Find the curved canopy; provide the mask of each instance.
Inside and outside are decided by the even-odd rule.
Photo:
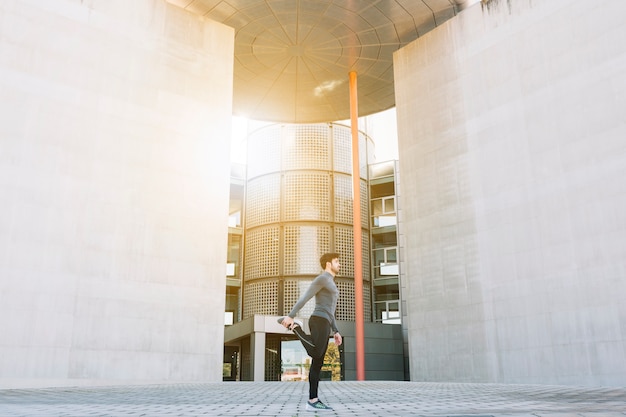
[[[234,114],[258,120],[297,123],[325,122],[349,119],[348,72],[357,71],[359,116],[375,113],[395,106],[394,94],[392,56],[395,51],[455,15],[470,0],[167,0],[171,3],[190,11],[235,28],[234,96]]]

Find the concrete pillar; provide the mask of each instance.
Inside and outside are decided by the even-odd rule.
[[[161,0],[104,0],[82,1],[56,0],[52,2],[0,1],[0,224],[0,387],[79,385],[132,382],[195,381],[216,382],[222,380],[225,275],[230,164],[229,147],[232,100],[234,29],[184,11]]]
[[[254,332],[251,336],[251,351],[253,355],[253,381],[257,382],[264,381],[265,377],[265,350],[266,334],[263,332]]]
[[[407,305],[411,376],[414,381],[437,381],[606,385],[626,385],[626,302],[626,125],[625,121],[626,63],[626,1],[604,0],[601,7],[592,7],[584,0],[525,0],[514,2],[493,2],[492,7],[471,7],[394,54],[394,64],[403,214],[399,228],[404,233],[405,255],[402,269],[410,281],[402,296]]]

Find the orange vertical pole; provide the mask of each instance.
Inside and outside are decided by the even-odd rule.
[[[364,314],[363,293],[362,242],[360,182],[359,140],[358,127],[358,107],[357,84],[357,75],[355,71],[350,71],[349,76],[350,112],[352,144],[353,211],[354,280],[355,302],[356,368],[356,377],[359,382],[365,380],[364,336]]]

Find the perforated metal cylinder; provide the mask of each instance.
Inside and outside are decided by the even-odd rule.
[[[336,124],[288,125],[275,124],[260,129],[249,135],[244,230],[244,275],[243,318],[256,314],[279,315],[288,313],[301,294],[321,271],[319,259],[324,252],[336,252],[340,254],[341,270],[336,280],[340,293],[336,318],[340,320],[354,320],[354,265],[351,163],[351,132],[348,126]],[[368,149],[372,147],[371,140],[360,132],[361,188],[362,247],[365,290],[364,296],[366,319],[371,317],[369,264],[368,197],[366,180],[368,159]],[[300,312],[300,316],[308,317],[314,304],[310,303]]]

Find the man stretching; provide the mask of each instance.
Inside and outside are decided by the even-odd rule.
[[[306,411],[317,411],[332,410],[332,408],[321,402],[318,397],[318,390],[320,375],[328,345],[328,339],[332,331],[336,346],[342,345],[342,337],[337,328],[335,317],[336,306],[339,294],[334,278],[340,270],[339,253],[325,253],[320,259],[320,265],[324,271],[315,278],[305,293],[301,296],[287,316],[279,318],[278,322],[291,331],[299,338],[308,354],[312,359],[309,375],[309,399],[306,404]],[[309,320],[310,335],[306,334],[302,328],[302,322],[294,320],[297,312],[315,295],[315,308]]]

